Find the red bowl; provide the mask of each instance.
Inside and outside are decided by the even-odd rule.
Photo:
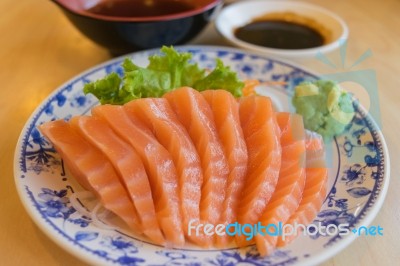
[[[199,34],[209,22],[213,20],[216,14],[222,6],[224,0],[177,0],[175,1],[188,2],[194,5],[192,9],[178,13],[156,16],[125,17],[109,16],[93,13],[89,9],[101,2],[117,2],[118,0],[51,0],[59,6],[76,28],[89,38],[98,44],[106,48],[113,54],[122,54],[139,50],[159,47],[163,45],[175,45],[182,44],[187,42]],[[164,0],[152,0],[155,1],[166,1]]]

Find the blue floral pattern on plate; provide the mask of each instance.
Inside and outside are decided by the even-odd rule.
[[[288,265],[317,263],[335,254],[330,250],[334,245],[345,246],[356,236],[323,236],[316,234],[309,237],[301,236],[289,246],[276,251],[268,257],[260,257],[254,246],[240,249],[206,250],[190,247],[183,249],[166,249],[152,244],[119,228],[112,230],[100,227],[89,218],[75,210],[70,203],[70,195],[82,189],[66,172],[61,159],[52,146],[37,130],[37,126],[44,122],[56,119],[68,119],[75,115],[88,114],[97,101],[94,97],[83,95],[82,88],[84,84],[102,77],[113,71],[121,73],[120,64],[124,58],[118,58],[92,69],[64,84],[41,104],[26,124],[16,149],[15,166],[15,178],[20,197],[31,216],[54,239],[68,250],[85,261],[96,264],[135,265],[205,265],[232,266],[242,262],[251,265]],[[346,223],[350,224],[350,229],[369,223],[376,214],[383,200],[388,182],[387,170],[388,156],[383,138],[374,123],[360,106],[355,105],[356,116],[344,135],[334,141],[331,148],[332,162],[329,174],[329,192],[321,211],[315,221],[325,225]],[[191,52],[194,60],[204,67],[213,68],[217,56],[237,72],[241,78],[259,79],[261,81],[284,81],[287,85],[275,89],[279,90],[287,95],[289,101],[293,86],[303,81],[316,79],[317,76],[298,67],[259,55],[239,50],[220,47],[196,46],[181,46],[179,50]],[[150,50],[130,55],[139,64],[146,65],[148,55],[157,51]]]

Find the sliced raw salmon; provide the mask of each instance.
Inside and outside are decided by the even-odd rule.
[[[216,126],[229,166],[229,173],[227,181],[226,194],[223,205],[223,209],[220,221],[221,223],[226,225],[237,221],[237,207],[240,200],[242,188],[244,184],[244,180],[247,170],[248,157],[246,144],[240,122],[239,111],[239,104],[232,94],[224,90],[209,90],[201,92],[202,94],[209,104],[212,110]],[[227,235],[223,236],[216,236],[216,242],[218,246],[223,247],[227,245],[230,239]]]
[[[138,233],[142,233],[140,222],[136,209],[127,192],[110,162],[100,151],[88,143],[83,137],[70,127],[68,123],[63,120],[55,120],[39,126],[40,131],[51,141],[57,151],[61,156],[66,166],[71,172],[74,178],[83,183],[85,188],[93,192],[97,195],[104,207],[118,216],[131,228]]]
[[[277,121],[281,131],[281,135],[280,139],[282,150],[282,158],[280,171],[278,181],[273,195],[267,205],[259,221],[264,226],[270,226],[268,232],[264,232],[264,235],[256,233],[255,240],[260,255],[265,256],[272,253],[276,246],[278,238],[278,231],[279,223],[285,224],[298,207],[301,199],[305,183],[305,132],[301,115],[286,113],[276,113]]]
[[[328,171],[325,163],[324,146],[322,137],[316,133],[307,132],[306,137],[306,180],[302,199],[298,208],[291,216],[286,223],[293,225],[297,224],[308,225],[315,219],[323,203],[326,196],[327,190],[326,186],[327,182]],[[277,245],[279,247],[285,246],[296,238],[301,232],[300,230],[292,234],[285,236],[285,238],[279,237]]]
[[[193,142],[200,157],[201,163],[203,170],[203,183],[201,192],[200,215],[203,223],[210,223],[216,225],[219,223],[225,197],[227,178],[229,171],[229,166],[222,147],[215,124],[212,111],[209,105],[200,92],[187,87],[183,87],[175,90],[164,95],[172,107],[179,120],[186,129]]]
[[[127,103],[124,107],[131,118],[139,119],[141,123],[145,124],[154,134],[159,142],[168,150],[172,157],[178,173],[179,194],[181,205],[184,232],[188,239],[202,246],[208,246],[209,242],[205,237],[200,234],[196,236],[194,230],[200,221],[200,210],[201,188],[203,180],[202,168],[199,156],[193,143],[188,133],[179,120],[166,99],[162,98],[146,98]],[[189,231],[189,225],[193,228]]]
[[[238,221],[241,225],[248,224],[256,224],[263,213],[275,189],[278,179],[281,162],[280,130],[276,120],[276,116],[272,106],[271,100],[267,97],[261,96],[249,96],[241,99],[239,110],[241,123],[248,152],[248,168],[240,203],[238,207]],[[246,237],[237,235],[236,239],[239,246],[246,244],[244,240]]]
[[[208,247],[213,239],[197,229],[198,224],[229,224],[237,222],[242,225],[258,223],[265,226],[272,224],[310,224],[315,218],[326,196],[327,170],[324,160],[324,149],[322,138],[317,134],[311,133],[305,134],[301,117],[295,114],[274,112],[271,101],[268,97],[252,95],[237,100],[228,92],[218,90],[199,92],[187,87],[183,87],[168,93],[162,98],[148,98],[135,100],[123,106],[102,105],[92,109],[92,116],[80,116],[72,118],[70,122],[60,121],[49,122],[39,127],[54,145],[73,175],[84,188],[95,192],[105,207],[120,217],[136,232],[144,234],[157,244],[178,247],[184,246],[185,237],[192,242]],[[270,254],[276,246],[284,246],[302,232],[298,231],[293,235],[277,236],[256,234],[254,239],[262,256]],[[231,238],[226,236],[215,238],[218,246],[227,246]],[[239,247],[248,244],[245,235],[235,237]]]
[[[172,244],[176,244],[180,243],[179,237],[183,238],[183,234],[182,229],[177,231],[175,227],[178,223],[172,220],[181,217],[179,207],[179,201],[177,188],[169,188],[169,186],[175,186],[174,183],[177,183],[177,172],[171,155],[157,140],[149,128],[144,125],[139,119],[129,114],[122,106],[108,105],[103,105],[92,108],[92,115],[103,118],[119,136],[133,147],[136,151],[144,165],[152,187],[152,191],[158,193],[169,193],[169,206],[163,206],[167,199],[158,197],[159,194],[153,194],[153,198],[159,198],[161,206],[156,205],[157,213],[164,212],[164,207],[171,208],[176,214],[171,214],[171,221],[165,220],[164,214],[158,215],[160,224],[163,222],[162,230],[167,240]],[[157,187],[164,183],[164,191]]]
[[[72,117],[70,122],[72,127],[79,131],[83,137],[93,145],[103,152],[111,162],[124,183],[137,209],[141,219],[144,233],[151,239],[159,243],[163,243],[164,239],[159,227],[164,231],[171,230],[171,227],[178,232],[173,240],[167,239],[177,245],[181,245],[183,241],[179,237],[179,231],[181,227],[179,213],[169,212],[169,201],[174,200],[175,191],[173,182],[165,184],[162,182],[155,183],[152,179],[150,182],[144,166],[136,151],[126,142],[121,139],[110,127],[106,121],[97,117],[84,116]],[[165,198],[170,195],[171,193],[171,198]],[[156,220],[155,211],[157,212],[157,218]]]

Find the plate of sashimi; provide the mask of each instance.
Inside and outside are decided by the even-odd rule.
[[[377,214],[384,200],[389,182],[389,158],[385,142],[377,124],[357,98],[335,81],[321,80],[318,75],[293,64],[243,50],[214,46],[166,46],[159,49],[142,51],[117,58],[97,66],[75,77],[58,88],[35,110],[22,131],[15,153],[15,182],[21,201],[36,224],[53,240],[64,249],[87,263],[99,265],[312,265],[325,261],[346,247],[359,236]]]

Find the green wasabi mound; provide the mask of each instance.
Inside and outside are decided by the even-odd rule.
[[[305,128],[316,132],[323,136],[324,140],[327,141],[331,140],[335,136],[340,135],[344,131],[346,127],[352,120],[354,116],[353,100],[350,94],[345,91],[335,82],[327,80],[318,80],[313,82],[304,82],[295,87],[294,95],[292,101],[297,113],[303,116],[304,124]]]

